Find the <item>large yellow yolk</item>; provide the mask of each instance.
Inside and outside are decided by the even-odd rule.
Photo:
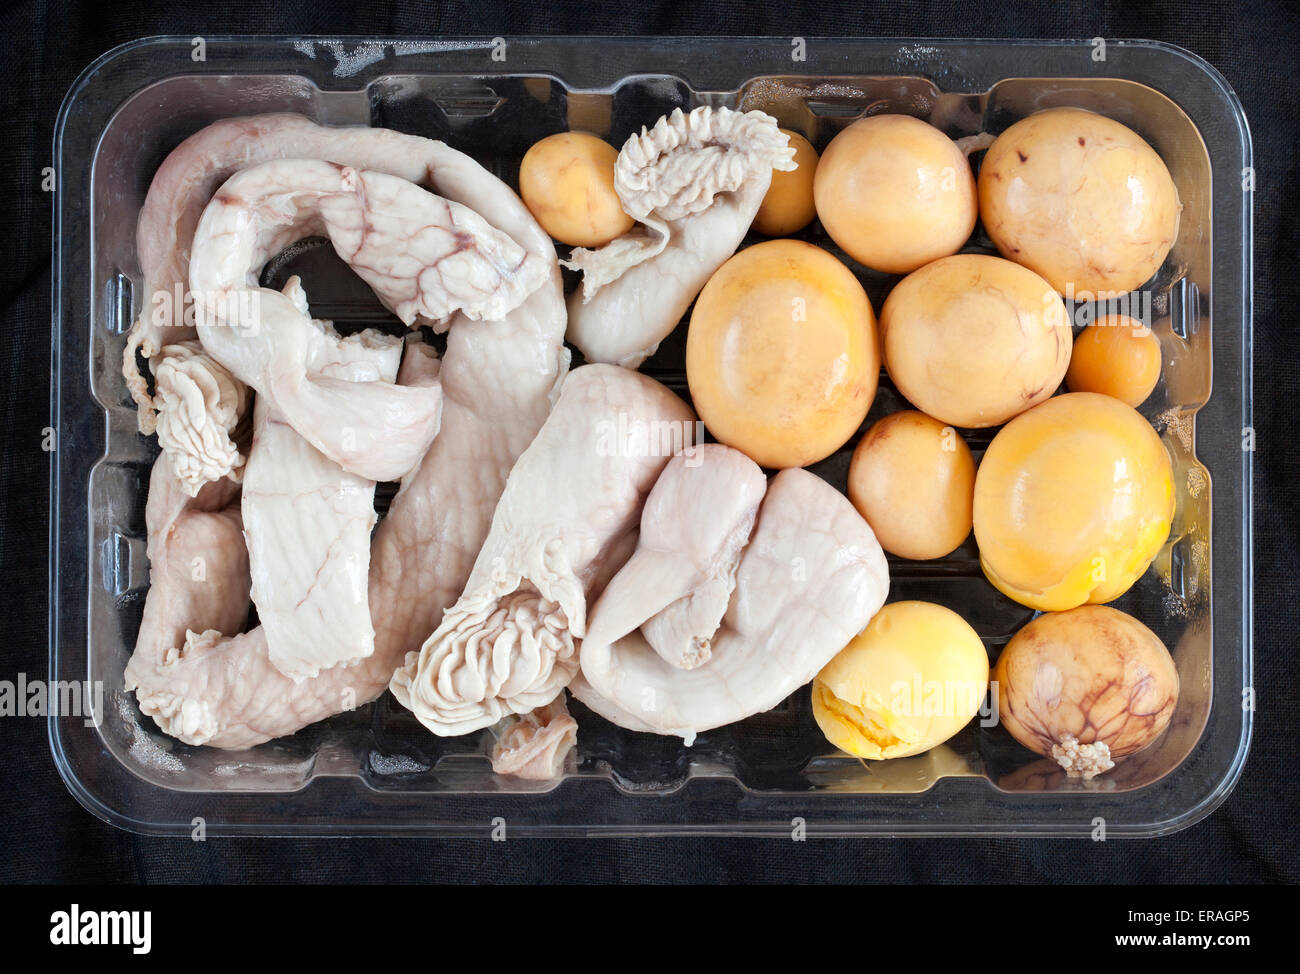
[[[795,240],[778,240],[755,245],[735,255],[714,274],[699,296],[690,320],[686,358],[689,386],[698,414],[716,438],[770,468],[800,467],[824,458],[846,442],[863,422],[875,395],[879,366],[874,315],[862,285],[842,263],[820,248]]]
[[[1047,281],[1018,264],[997,257],[975,254],[960,254],[935,261],[916,271],[894,286],[882,308],[880,326],[885,366],[900,392],[921,411],[945,423],[962,427],[996,426],[1052,396],[1066,372],[1071,348],[1071,330],[1066,306]]]
[[[820,672],[812,684],[813,716],[831,744],[855,756],[872,759],[896,758],[921,753],[947,740],[969,722],[985,700],[989,673],[987,653],[979,636],[959,615],[942,606],[916,600],[887,604],[855,639]]]
[[[1124,593],[1145,571],[1168,537],[1175,506],[1172,467],[1168,452],[1149,423],[1132,408],[1111,397],[1093,393],[1072,393],[1053,398],[1018,417],[996,434],[976,473],[973,521],[983,569],[990,582],[1007,596],[1035,609],[1057,612],[1086,603],[1107,603]]]
[[[1139,287],[1159,269],[1177,238],[1181,207],[1178,192],[1166,163],[1137,133],[1110,118],[1077,108],[1053,108],[1018,121],[999,136],[983,158],[978,185],[980,215],[985,229],[1003,256],[1028,266],[1049,281],[1060,292],[1109,298]]]

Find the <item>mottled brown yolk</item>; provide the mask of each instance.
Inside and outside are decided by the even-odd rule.
[[[1067,752],[1076,748],[1104,745],[1106,756],[1119,759],[1148,747],[1166,729],[1177,703],[1180,683],[1175,663],[1160,639],[1138,620],[1112,607],[1090,605],[1039,616],[1022,628],[1000,653],[994,673],[1001,723],[1021,744],[1044,756],[1064,757],[1052,749],[1065,743]]]

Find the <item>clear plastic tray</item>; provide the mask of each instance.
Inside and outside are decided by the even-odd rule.
[[[802,822],[807,834],[1090,834],[1102,818],[1108,836],[1162,834],[1198,821],[1224,799],[1239,775],[1249,744],[1251,663],[1251,154],[1246,122],[1231,88],[1211,66],[1183,50],[1151,42],[833,39],[555,38],[378,40],[209,37],[146,39],[114,49],[86,70],[66,97],[57,125],[52,407],[59,443],[52,462],[50,665],[52,679],[103,681],[105,705],[96,725],[71,715],[50,718],[51,751],[71,792],[100,819],[143,833],[183,833],[201,818],[210,833],[485,834],[503,821],[511,834],[790,834]],[[513,183],[523,151],[540,136],[569,127],[598,131],[614,144],[671,109],[701,104],[764,108],[823,147],[837,130],[862,113],[901,112],[926,118],[954,137],[1001,129],[1039,108],[1067,105],[1096,109],[1137,129],[1167,160],[1185,205],[1179,239],[1149,289],[1165,360],[1163,380],[1142,411],[1156,423],[1175,458],[1180,500],[1172,538],[1152,569],[1118,604],[1150,625],[1173,650],[1184,689],[1170,728],[1157,744],[1090,784],[1067,782],[999,729],[972,725],[930,754],[889,762],[859,762],[829,748],[811,718],[806,688],[772,712],[702,735],[689,750],[678,740],[623,732],[574,704],[582,732],[562,781],[538,784],[493,776],[486,733],[458,739],[433,738],[389,698],[245,753],[182,746],[161,734],[122,690],[122,669],[135,641],[148,580],[143,512],[154,442],[141,436],[117,367],[141,284],[133,240],[137,214],[155,167],[182,138],[221,117],[271,111],[298,111],[323,123],[366,123],[444,139]],[[983,580],[971,542],[937,565],[891,560],[892,598],[924,598],[950,605],[974,624],[993,655],[1032,613],[1000,596]],[[329,255],[306,247],[293,258],[327,317],[363,321],[374,307],[358,288],[320,295],[311,266]],[[681,328],[645,368],[684,394]],[[842,487],[847,449],[814,468]],[[884,380],[868,423],[902,404]],[[858,269],[877,308],[892,279]],[[978,457],[992,432],[968,437]],[[967,249],[991,249],[979,230]],[[806,237],[831,245],[816,224]]]

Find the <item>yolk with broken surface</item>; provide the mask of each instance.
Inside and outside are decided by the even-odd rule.
[[[985,648],[976,631],[951,609],[932,603],[907,601],[885,605],[862,632],[817,675],[812,686],[813,715],[831,744],[855,756],[871,759],[887,759],[919,754],[945,741],[964,727],[984,703],[990,669]]]
[[[825,250],[797,240],[777,240],[758,244],[736,254],[714,274],[699,296],[690,320],[686,356],[689,387],[699,416],[716,438],[769,468],[799,467],[823,459],[847,441],[864,421],[876,391],[879,363],[874,314],[864,289],[850,270]]]

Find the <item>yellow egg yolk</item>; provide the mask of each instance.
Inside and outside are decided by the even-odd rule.
[[[890,759],[921,753],[952,737],[978,712],[987,692],[989,669],[987,654],[978,634],[958,615],[945,607],[926,602],[906,601],[886,605],[860,634],[816,676],[812,689],[813,716],[830,743],[851,754],[868,759]]]
[[[794,240],[779,240],[752,246],[729,260],[706,285],[692,313],[687,343],[687,372],[691,393],[701,419],[719,440],[743,452],[762,465],[777,468],[803,466],[824,458],[848,440],[862,423],[874,397],[879,368],[874,315],[862,286],[845,266],[820,248]]]
[[[977,472],[973,513],[974,529],[986,577],[995,587],[1018,602],[1043,611],[1059,611],[1087,603],[1107,603],[1122,594],[1143,574],[1168,536],[1175,505],[1171,459],[1153,428],[1132,408],[1108,396],[1091,393],[1070,393],[1047,401],[1013,420],[994,437]]]
[[[795,150],[794,162],[797,168],[792,171],[773,171],[769,189],[754,219],[753,228],[758,232],[770,237],[780,237],[796,233],[812,222],[816,215],[813,188],[818,159],[818,155],[809,141],[797,133],[782,128]]]
[[[1109,315],[1085,328],[1074,341],[1072,356],[1065,380],[1068,388],[1075,392],[1095,392],[1111,396],[1136,408],[1150,396],[1160,377],[1162,356],[1159,340],[1152,330],[1127,315]]]
[[[531,213],[553,238],[569,245],[593,248],[602,246],[631,229],[635,222],[624,210],[614,187],[614,170],[618,151],[596,136],[581,132],[562,132],[545,138],[531,146],[521,163],[519,179],[520,194]]]

